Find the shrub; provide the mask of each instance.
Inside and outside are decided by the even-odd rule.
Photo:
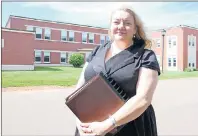
[[[84,56],[82,54],[78,53],[75,53],[71,55],[69,59],[69,64],[71,64],[75,67],[80,67],[84,62]]]
[[[185,68],[184,72],[185,71],[186,72],[190,72],[194,71],[190,68]]]

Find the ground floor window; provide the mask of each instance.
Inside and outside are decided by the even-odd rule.
[[[40,63],[41,61],[41,51],[35,51],[35,62]]]
[[[44,52],[44,63],[50,63],[50,52]]]
[[[60,57],[60,63],[66,63],[66,52],[61,52]]]

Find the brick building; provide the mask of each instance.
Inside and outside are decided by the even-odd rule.
[[[164,38],[164,50],[163,69],[167,71],[183,71],[187,68],[196,69],[198,68],[198,37],[198,28],[196,28],[188,26],[181,25],[176,27],[167,28],[166,31]],[[151,36],[153,41],[152,51],[153,50],[154,50],[157,56],[157,57],[161,67],[162,66],[163,38],[162,33],[159,29],[158,31],[153,31]]]
[[[90,51],[97,46],[103,44],[109,40],[108,35],[108,29],[90,26],[81,25],[68,23],[45,20],[16,16],[11,15],[8,20],[5,28],[2,28],[2,70],[33,70],[35,66],[61,66],[68,65],[68,59],[71,54],[78,52],[84,54],[85,58],[89,55]]]

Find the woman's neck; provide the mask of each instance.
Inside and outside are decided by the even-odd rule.
[[[123,50],[127,48],[133,44],[133,41],[115,41],[113,42],[114,46],[115,46],[121,50]]]

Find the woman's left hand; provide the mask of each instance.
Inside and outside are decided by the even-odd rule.
[[[81,123],[80,125],[83,132],[86,133],[96,135],[103,136],[107,133],[113,129],[111,122],[107,120],[108,121],[99,122],[85,123]]]

